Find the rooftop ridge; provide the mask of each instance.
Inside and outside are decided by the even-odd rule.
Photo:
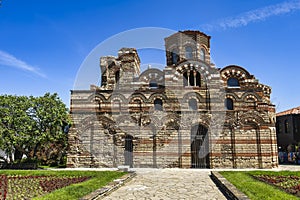
[[[294,114],[300,114],[300,106],[297,107],[296,107],[283,111],[282,111],[276,114],[276,116],[280,116]]]

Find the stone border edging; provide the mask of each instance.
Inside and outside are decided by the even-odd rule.
[[[226,179],[218,172],[214,171],[211,171],[211,177],[212,179],[220,189],[225,195],[225,196],[231,200],[250,200],[246,195],[239,190],[232,184]]]
[[[136,176],[136,173],[134,172],[129,172],[129,173],[124,175],[120,178],[114,180],[107,184],[107,185],[102,187],[87,195],[79,199],[82,200],[93,200],[100,199],[100,198],[105,196],[122,186],[129,181],[134,177]]]

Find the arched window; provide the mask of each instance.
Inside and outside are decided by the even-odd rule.
[[[232,78],[232,77],[228,79],[227,82],[227,86],[230,87],[239,87],[239,85],[240,87],[239,82],[237,78]]]
[[[155,99],[154,102],[154,109],[157,110],[162,111],[163,109],[163,103],[161,99]]]
[[[158,84],[157,84],[156,80],[151,80],[149,84],[149,87],[152,88],[158,88]]]
[[[184,72],[183,77],[183,84],[184,86],[188,86],[188,76],[187,72],[188,71]]]
[[[232,99],[230,98],[226,98],[225,101],[225,108],[228,110],[233,110],[234,108],[234,104]]]
[[[194,73],[194,71],[190,71],[189,82],[190,87],[191,86],[195,86]]]
[[[200,54],[200,60],[205,61],[205,50],[202,48],[201,47]]]
[[[178,51],[179,50],[175,49],[171,52],[171,56],[172,64],[176,64],[177,63],[179,59],[178,55]]]
[[[196,99],[191,99],[188,101],[189,109],[190,110],[197,110],[198,108]]]
[[[119,81],[120,77],[120,71],[116,71],[115,74],[115,84],[117,85]]]
[[[196,86],[200,86],[199,87],[201,86],[201,77],[199,72],[197,70],[196,77]]]
[[[199,86],[200,88],[201,84],[201,77],[199,72],[195,70],[189,70],[183,73],[183,86]]]
[[[193,57],[193,51],[192,47],[188,46],[186,46],[185,49],[185,55],[186,59],[192,59]]]
[[[284,121],[285,133],[288,133],[289,131],[289,124],[288,120],[286,120]]]

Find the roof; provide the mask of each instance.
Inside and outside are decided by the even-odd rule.
[[[198,30],[185,30],[183,31],[178,31],[179,33],[190,34],[198,34],[206,36],[206,37],[211,38],[211,36],[209,36],[203,32],[202,32]]]
[[[277,117],[280,116],[288,115],[293,114],[300,114],[300,106],[298,107],[297,107],[284,111],[280,112],[276,114]]]

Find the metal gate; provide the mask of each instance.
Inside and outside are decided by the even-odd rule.
[[[197,126],[193,126],[191,130],[191,168],[209,168],[209,139],[207,133],[208,132],[207,128],[201,125],[195,125]]]
[[[128,166],[133,167],[133,137],[130,135],[126,135],[125,140],[125,149],[124,153],[125,161],[125,165],[130,165]]]

